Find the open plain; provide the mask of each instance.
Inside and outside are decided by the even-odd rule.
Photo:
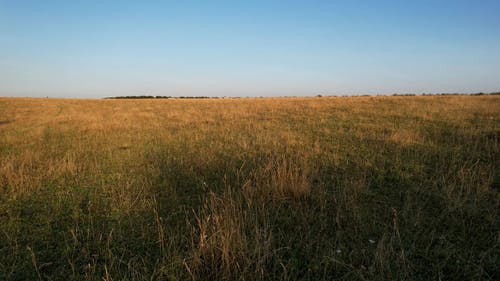
[[[500,280],[500,263],[500,95],[451,96],[199,99],[142,99],[112,100],[0,98],[0,280]]]

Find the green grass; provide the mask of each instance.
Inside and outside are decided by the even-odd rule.
[[[391,97],[181,100],[96,100],[0,99],[0,280],[498,280],[500,276],[500,194],[500,96],[428,96],[424,97]]]

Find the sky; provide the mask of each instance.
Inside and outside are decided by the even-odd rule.
[[[260,0],[204,1],[185,0],[171,1],[42,1],[0,0],[0,96],[63,97],[94,98],[129,95],[200,96],[294,96],[417,93],[463,93],[500,91],[500,1],[477,0],[359,1],[320,1],[310,0],[296,1]]]

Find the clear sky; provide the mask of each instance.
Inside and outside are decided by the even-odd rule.
[[[476,0],[352,1],[276,1],[272,0],[222,1],[180,1],[44,1],[0,0],[0,96],[100,97],[122,95],[220,96],[255,96],[371,94],[450,92],[487,92],[500,91],[500,1]]]

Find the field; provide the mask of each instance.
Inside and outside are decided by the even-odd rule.
[[[311,98],[110,100],[0,98],[0,280],[500,280],[500,95],[452,96],[380,97],[317,97]]]

